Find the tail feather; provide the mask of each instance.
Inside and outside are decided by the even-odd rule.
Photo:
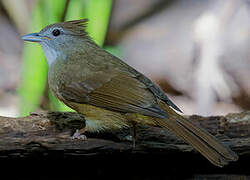
[[[191,145],[196,149],[211,162],[216,165],[221,167],[225,165],[230,161],[236,161],[238,158],[237,154],[232,151],[227,147],[223,145],[213,136],[204,130],[195,126],[188,120],[178,114],[168,106],[164,103],[160,104],[159,104],[161,108],[167,112],[168,112],[169,118],[167,119],[154,118],[155,123],[159,125],[168,129]]]

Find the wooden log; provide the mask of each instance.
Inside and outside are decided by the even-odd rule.
[[[4,172],[14,171],[19,173],[6,173],[9,175],[26,178],[32,177],[38,173],[41,177],[65,179],[72,177],[80,178],[89,176],[94,177],[124,178],[147,177],[147,179],[172,178],[170,179],[189,178],[199,179],[201,177],[220,176],[229,178],[238,176],[247,178],[250,173],[250,169],[247,163],[250,162],[250,111],[246,111],[238,114],[229,114],[226,116],[203,117],[194,115],[188,118],[196,124],[205,129],[217,137],[221,142],[226,144],[236,151],[240,157],[238,161],[234,162],[223,168],[216,167],[211,164],[195,150],[190,146],[165,129],[157,127],[138,126],[136,148],[132,149],[132,142],[128,140],[130,135],[130,129],[124,129],[117,132],[97,134],[87,134],[88,140],[84,141],[80,140],[72,140],[71,137],[75,129],[79,129],[85,126],[85,121],[82,115],[75,113],[44,112],[40,113],[33,113],[29,116],[20,118],[14,118],[0,117],[0,169]],[[23,173],[28,170],[29,173]]]

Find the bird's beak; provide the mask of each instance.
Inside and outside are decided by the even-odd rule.
[[[23,36],[22,37],[21,39],[25,41],[36,42],[41,42],[45,40],[50,40],[50,38],[46,36],[42,36],[38,34],[40,33],[30,33],[32,34],[28,34]]]

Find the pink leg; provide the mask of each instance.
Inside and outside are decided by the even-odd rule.
[[[82,133],[86,132],[87,129],[85,128],[87,127],[83,128],[79,130],[77,129],[76,131],[71,138],[72,139],[76,139],[87,140],[87,137]]]

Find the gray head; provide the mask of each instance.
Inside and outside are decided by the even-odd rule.
[[[49,65],[51,65],[59,55],[62,55],[62,53],[66,53],[70,51],[71,53],[80,49],[84,48],[84,42],[89,41],[89,38],[85,30],[86,29],[87,19],[80,19],[82,20],[78,20],[70,21],[49,25],[43,29],[38,33],[33,33],[25,35],[22,38],[23,40],[32,42],[36,42],[40,43],[43,49]]]

